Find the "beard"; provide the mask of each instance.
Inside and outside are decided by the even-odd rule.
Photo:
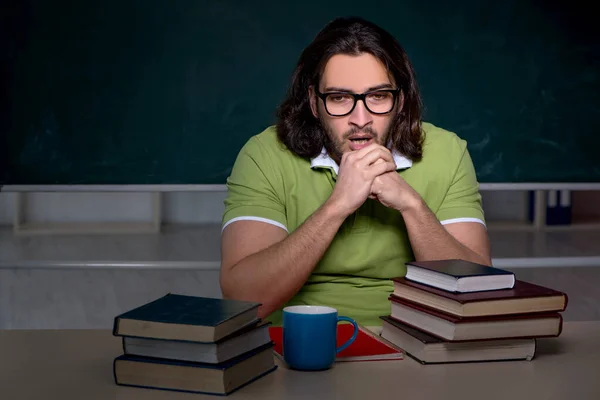
[[[347,131],[339,138],[328,124],[321,118],[319,118],[321,126],[324,132],[323,138],[324,140],[324,146],[331,158],[339,165],[340,165],[343,154],[343,146],[345,141],[347,141],[350,136],[359,133],[363,133],[371,135],[374,139],[374,143],[381,145],[386,142],[388,131],[383,135],[381,135],[376,131],[370,127],[361,128],[353,128]]]

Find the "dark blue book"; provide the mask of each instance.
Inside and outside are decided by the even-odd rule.
[[[116,358],[113,363],[114,380],[117,385],[154,389],[218,395],[228,395],[273,371],[277,368],[274,360],[273,343],[269,343],[220,364],[203,363],[173,360],[168,360],[141,356],[123,355]]]
[[[170,340],[213,343],[251,324],[259,323],[258,312],[259,303],[236,300],[189,296],[169,293],[165,296],[115,317],[113,332],[114,336],[128,336]]]
[[[451,292],[463,293],[505,289],[512,289],[515,283],[515,274],[509,271],[464,260],[456,259],[450,259],[446,260],[414,261],[406,263],[407,269],[405,279]]]

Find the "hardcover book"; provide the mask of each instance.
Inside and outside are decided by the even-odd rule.
[[[273,344],[269,343],[226,362],[218,364],[199,363],[174,360],[169,360],[129,355],[122,355],[116,358],[113,363],[114,380],[117,385],[166,390],[219,395],[227,395],[271,372],[277,368],[272,351]]]
[[[221,363],[271,342],[268,329],[270,322],[263,321],[257,325],[250,325],[232,334],[213,343],[183,341],[133,337],[123,337],[123,348],[124,354],[184,361],[211,363]]]
[[[250,324],[259,322],[257,316],[259,303],[225,299],[190,296],[169,293],[162,297],[115,317],[113,332],[114,336],[126,336],[199,342],[215,342]]]
[[[562,315],[554,312],[547,313],[525,314],[460,318],[401,299],[390,296],[391,304],[391,318],[428,333],[443,340],[450,341],[485,340],[489,339],[554,337],[559,336],[562,330]]]
[[[406,263],[407,268],[405,278],[412,281],[417,282],[452,292],[470,292],[505,289],[513,287],[515,280],[514,273],[508,271],[463,260],[457,259],[451,259],[447,260],[415,261]]]
[[[448,342],[415,328],[388,317],[384,315],[381,336],[401,348],[412,358],[423,364],[495,361],[522,360],[529,361],[534,358],[536,349],[536,339],[532,338],[526,339],[505,339],[459,342]]]
[[[408,280],[404,278],[394,278],[394,287],[393,296],[400,298],[450,314],[460,317],[466,317],[500,315],[543,312],[560,312],[566,309],[568,301],[567,294],[556,290],[520,280],[516,280],[512,289],[465,293],[458,293],[450,292]]]

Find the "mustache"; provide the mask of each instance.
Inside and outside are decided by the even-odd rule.
[[[370,127],[367,127],[363,128],[353,128],[350,130],[344,133],[343,136],[344,139],[348,139],[351,136],[360,133],[368,134],[374,137],[378,136],[377,132]]]

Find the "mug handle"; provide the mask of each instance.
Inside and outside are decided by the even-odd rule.
[[[358,326],[356,322],[352,319],[348,317],[344,316],[340,316],[337,318],[337,322],[344,321],[350,322],[354,325],[354,330],[353,334],[350,339],[349,339],[343,344],[340,347],[336,348],[336,353],[338,353],[348,347],[356,338],[358,334]]]

